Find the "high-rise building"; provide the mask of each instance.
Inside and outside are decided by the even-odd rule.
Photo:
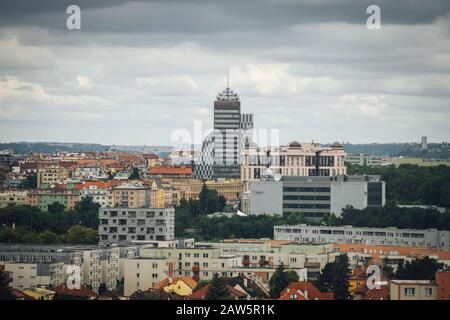
[[[206,137],[202,145],[202,152],[199,163],[194,166],[193,174],[194,178],[203,179],[207,179],[226,178],[231,179],[240,178],[241,151],[245,146],[249,144],[250,138],[246,131],[253,129],[253,114],[241,114],[241,104],[238,95],[228,87],[218,94],[214,106],[214,131]]]
[[[427,142],[427,136],[422,136],[421,145],[422,150],[426,150],[428,149]]]

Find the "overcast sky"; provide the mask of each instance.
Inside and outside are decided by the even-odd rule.
[[[0,141],[46,141],[141,145],[169,144],[173,130],[183,128],[193,131],[195,120],[201,120],[205,129],[212,126],[213,102],[218,92],[225,88],[227,69],[230,74],[230,87],[241,96],[242,113],[254,113],[255,126],[259,129],[279,128],[282,144],[292,140],[321,142],[348,141],[355,143],[419,141],[423,134],[431,141],[450,140],[450,0],[375,1],[353,0],[256,0],[198,1],[42,0],[1,0],[0,5]],[[66,27],[66,6],[77,3],[81,9],[81,30],[68,31]],[[369,30],[366,26],[367,8],[372,3],[381,7],[381,30]]]

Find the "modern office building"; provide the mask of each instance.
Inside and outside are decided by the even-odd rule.
[[[254,215],[267,214],[283,215],[290,214],[302,214],[308,218],[318,220],[329,214],[340,216],[342,209],[348,206],[351,206],[357,209],[363,209],[369,207],[382,207],[385,203],[385,182],[380,180],[380,176],[345,176],[321,177],[283,176],[277,181],[268,176],[265,180],[252,181],[250,185],[250,214]]]
[[[355,244],[378,245],[404,246],[421,247],[437,247],[450,248],[450,231],[442,231],[435,229],[418,230],[412,229],[382,228],[372,228],[345,226],[334,227],[328,226],[311,226],[304,224],[299,225],[286,225],[274,227],[274,239],[279,240],[286,240],[301,243],[321,244],[328,243]]]
[[[278,173],[284,176],[325,176],[346,175],[346,170],[344,159],[346,155],[341,144],[336,142],[329,147],[323,147],[319,144],[315,143],[301,143],[294,141],[285,146],[275,146],[262,148],[253,146],[246,147],[243,152],[243,160],[241,168],[241,180],[244,184],[244,191],[249,190],[251,181],[255,181],[263,177],[267,169],[270,169],[274,174]]]
[[[99,243],[100,245],[117,243],[122,244],[128,244],[135,242],[153,240],[173,240],[175,231],[174,220],[175,222],[175,212],[174,208],[152,208],[148,207],[140,208],[116,207],[118,208],[100,208],[99,213],[99,227],[98,229],[100,238]]]
[[[199,179],[209,179],[224,178],[233,179],[240,178],[240,166],[242,159],[242,149],[250,142],[250,136],[245,133],[253,128],[253,114],[241,114],[241,104],[238,95],[228,87],[218,94],[214,106],[214,131],[208,135],[203,142],[200,160],[197,164],[194,164],[193,177]]]

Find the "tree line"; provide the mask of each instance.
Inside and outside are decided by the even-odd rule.
[[[400,204],[414,204],[435,205],[443,207],[450,207],[450,167],[445,165],[433,166],[428,167],[408,164],[402,164],[397,168],[394,166],[372,167],[358,166],[348,166],[348,174],[358,174],[381,175],[386,183],[386,198],[397,202]]]
[[[100,205],[92,201],[91,197],[85,197],[77,204],[73,210],[65,210],[64,206],[58,203],[55,203],[48,206],[48,211],[43,211],[37,207],[27,205],[11,206],[0,209],[0,242],[7,243],[34,243],[57,244],[63,243],[82,244],[94,244],[98,243],[98,212]]]
[[[400,229],[426,229],[435,228],[441,230],[450,230],[450,211],[448,210],[442,213],[434,209],[412,208],[402,208],[397,206],[395,202],[390,201],[382,208],[368,208],[360,210],[349,207],[343,209],[340,218],[333,215],[328,217],[323,220],[323,224],[334,226],[351,225],[355,227],[372,227],[377,228],[392,227],[396,227]]]

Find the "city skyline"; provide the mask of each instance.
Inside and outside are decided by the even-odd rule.
[[[343,1],[335,5],[322,1],[315,2],[267,1],[263,4],[235,2],[172,1],[168,2],[112,1],[93,4],[88,1],[77,1],[82,13],[81,30],[66,30],[66,3],[47,1],[36,4],[25,1],[7,2],[0,4],[0,135],[2,141],[44,141],[98,143],[110,145],[172,145],[170,133],[181,128],[194,131],[194,120],[203,121],[203,128],[213,128],[213,102],[216,95],[226,87],[228,69],[230,77],[230,87],[239,94],[244,109],[255,116],[256,129],[279,129],[282,145],[291,141],[331,143],[335,141],[357,143],[418,142],[424,134],[433,142],[449,141],[449,117],[450,43],[449,4],[445,0],[429,3],[400,1],[395,4],[381,2],[381,30],[369,30],[366,26],[368,1]]]

